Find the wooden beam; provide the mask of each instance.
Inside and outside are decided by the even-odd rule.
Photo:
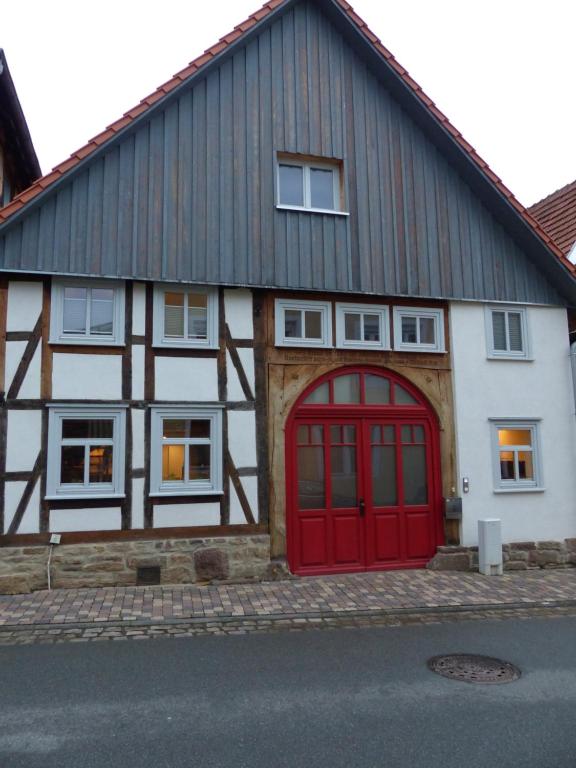
[[[230,330],[226,322],[225,326],[226,344],[227,350],[238,376],[244,395],[248,401],[254,401],[255,398],[250,385],[234,342],[231,336]]]
[[[228,452],[226,452],[227,458],[229,475],[237,495],[246,519],[249,524],[255,524],[254,516],[237,470],[236,469],[231,457]]]
[[[51,306],[51,278],[46,278],[43,282],[42,317],[42,330],[41,375],[41,398],[48,400],[52,397],[52,366],[53,362],[52,355],[52,351],[49,342],[49,338]]]
[[[25,487],[11,522],[7,530],[7,535],[12,535],[16,534],[23,518],[37,482],[40,476],[42,463],[41,459],[42,455],[42,451],[40,451],[31,474]]]
[[[34,355],[41,337],[42,327],[43,313],[41,312],[24,351],[24,353],[12,380],[6,396],[7,400],[17,398],[19,392],[29,368],[32,359]]]
[[[226,327],[224,293],[224,289],[220,287],[218,299],[218,312],[219,346],[217,362],[218,390],[218,398],[221,403],[227,402],[227,377],[226,354]],[[222,435],[223,469],[223,493],[220,506],[221,512],[220,525],[228,525],[230,521],[230,500],[228,456],[228,415],[225,409],[222,414]]]

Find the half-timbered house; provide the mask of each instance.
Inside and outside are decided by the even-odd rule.
[[[478,518],[499,516],[506,542],[576,537],[576,444],[568,349],[567,308],[576,302],[576,287],[570,267],[556,246],[344,0],[270,0],[262,9],[0,211],[1,379],[0,579],[6,589],[44,587],[47,545],[53,532],[63,536],[52,557],[55,585],[128,584],[148,578],[175,581],[266,576],[286,562],[296,575],[426,566],[442,543],[475,545]]]

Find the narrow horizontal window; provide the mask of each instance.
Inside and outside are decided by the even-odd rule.
[[[525,308],[486,307],[486,331],[488,356],[492,358],[517,359],[527,359],[529,355],[529,345],[527,315]]]
[[[221,408],[152,408],[151,469],[151,492],[157,495],[166,495],[220,493],[222,489],[222,445]]]
[[[124,477],[125,409],[118,408],[106,410],[96,407],[71,408],[66,406],[55,406],[50,409],[49,422],[47,485],[48,498],[95,496],[100,497],[117,496],[123,493]]]
[[[390,349],[389,336],[389,314],[388,307],[377,305],[360,305],[336,303],[336,346],[347,348],[365,348]]]
[[[342,184],[340,163],[319,158],[315,160],[301,160],[298,156],[279,155],[277,167],[277,201],[279,206],[298,209],[322,212],[339,212],[343,211],[341,188]]]
[[[154,345],[159,346],[218,348],[218,305],[217,290],[211,288],[156,285],[155,289],[154,304]]]
[[[444,315],[442,309],[422,308],[395,307],[393,311],[394,331],[394,349],[399,350],[429,352],[445,352],[444,331]]]
[[[99,281],[53,280],[52,291],[50,337],[51,343],[120,345],[124,343],[124,284]]]
[[[304,301],[277,299],[275,303],[275,318],[276,346],[309,346],[324,347],[331,346],[332,342],[331,313],[331,304],[327,302]]]

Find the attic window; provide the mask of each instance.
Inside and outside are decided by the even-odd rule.
[[[341,164],[336,161],[329,161],[322,159],[309,159],[303,160],[296,156],[278,155],[277,170],[277,207],[281,209],[310,211],[311,212],[339,214],[344,213],[343,206]]]

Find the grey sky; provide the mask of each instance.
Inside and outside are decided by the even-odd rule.
[[[573,96],[576,84],[575,4],[566,0],[485,0],[473,3],[460,0],[354,0],[354,8],[523,203],[530,204],[576,178],[576,102]],[[260,6],[259,0],[215,0],[211,3],[179,0],[101,0],[97,5],[80,0],[0,0],[0,47],[4,48],[44,173],[121,115]]]

